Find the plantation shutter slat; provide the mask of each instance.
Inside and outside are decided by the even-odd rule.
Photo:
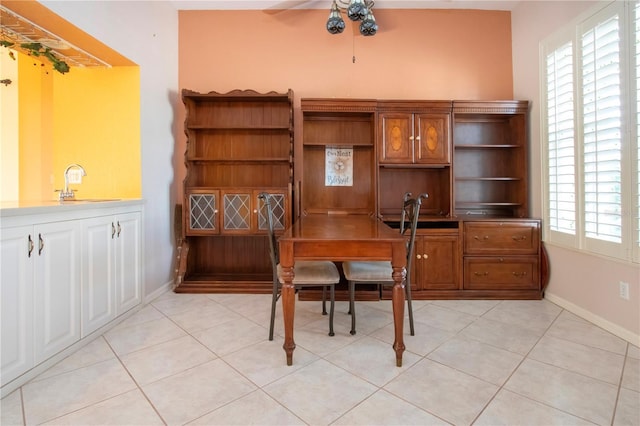
[[[571,41],[547,55],[546,65],[547,81],[547,112],[548,168],[548,190],[549,194],[548,213],[550,229],[559,232],[575,235],[576,229],[575,168],[574,107],[573,47]]]
[[[622,151],[622,105],[620,56],[621,52],[620,25],[618,16],[613,16],[591,28],[582,34],[582,81],[583,95],[582,100],[584,141],[583,139],[584,195],[584,224],[586,237],[617,243],[622,242],[622,187],[621,183]]]

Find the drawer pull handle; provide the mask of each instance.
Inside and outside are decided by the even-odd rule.
[[[511,238],[515,241],[524,241],[528,238],[524,235],[515,235]]]
[[[521,272],[512,272],[513,275],[517,277],[522,278],[526,276],[527,274],[527,272],[525,271]]]
[[[28,236],[28,257],[31,257],[31,255],[33,251],[34,247],[34,243],[32,239],[30,233]]]
[[[478,271],[474,272],[474,275],[477,276],[488,276],[489,272],[485,271],[486,272],[476,272]]]
[[[487,235],[483,236],[485,237],[480,238],[480,237],[476,235],[475,237],[474,235],[474,239],[478,241],[485,241],[489,239],[489,236]]]

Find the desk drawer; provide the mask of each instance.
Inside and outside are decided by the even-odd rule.
[[[506,254],[510,255],[533,254],[537,254],[539,246],[539,222],[535,221],[479,221],[475,222],[465,222],[464,229],[464,250],[465,254]]]
[[[487,257],[476,256],[464,258],[464,288],[472,290],[496,290],[519,289],[538,289],[539,285],[539,262],[537,256],[521,256]]]

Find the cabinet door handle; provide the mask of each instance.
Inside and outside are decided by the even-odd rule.
[[[31,255],[33,251],[34,247],[34,243],[32,239],[30,233],[28,236],[28,257],[31,257]]]
[[[474,272],[474,275],[477,276],[486,276],[490,273],[486,271],[484,272],[476,272],[478,271]]]
[[[41,253],[44,247],[44,242],[42,237],[40,233],[39,236],[39,248],[38,255],[41,255]]]
[[[487,235],[483,236],[485,237],[480,238],[480,237],[476,235],[475,237],[474,235],[474,239],[478,241],[485,241],[489,239],[489,236]]]
[[[118,220],[117,222],[117,236],[119,239],[121,231],[121,226]]]
[[[419,135],[415,137],[415,140],[420,141],[421,139],[420,135]]]
[[[114,223],[112,221],[112,232],[111,237],[113,240],[116,232],[116,231]]]
[[[511,238],[515,241],[524,241],[528,238],[524,235],[515,235]]]
[[[423,257],[419,254],[416,255],[418,256],[416,256],[418,260],[419,260]]]

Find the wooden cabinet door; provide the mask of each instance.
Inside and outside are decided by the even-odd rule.
[[[380,163],[397,164],[410,164],[414,162],[414,150],[413,119],[412,114],[406,113],[381,113],[379,117],[380,119],[380,138],[381,138],[379,159]]]
[[[247,234],[252,232],[253,193],[251,189],[231,189],[221,191],[222,213],[221,232],[228,234]]]
[[[459,244],[457,235],[421,235],[416,237],[416,244],[414,250],[414,269],[415,273],[412,279],[412,290],[417,291],[440,290],[458,290],[460,281],[459,278]]]
[[[450,138],[449,134],[450,118],[449,114],[416,114],[414,118],[415,126],[415,162],[426,164],[448,164],[451,162],[450,153]]]
[[[213,189],[196,189],[189,191],[186,195],[186,214],[184,214],[184,227],[187,235],[214,235],[220,233],[219,217],[220,195],[219,190]]]
[[[258,197],[261,192],[268,192],[274,201],[273,211],[274,219],[274,232],[281,233],[291,224],[291,218],[289,202],[289,198],[285,189],[281,190],[266,189],[264,190],[255,190],[253,195],[254,209],[254,228],[257,233],[267,233],[268,229],[267,214],[268,214],[265,203]]]

